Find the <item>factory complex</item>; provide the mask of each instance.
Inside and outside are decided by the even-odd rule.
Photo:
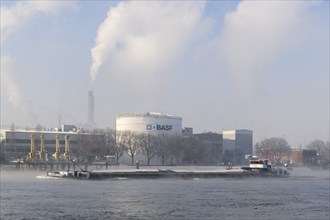
[[[195,137],[203,143],[204,148],[210,155],[208,164],[247,163],[246,155],[251,155],[253,152],[253,131],[244,129],[236,130],[227,130],[220,133],[215,133],[211,132],[199,134],[193,134],[193,128],[183,126],[183,117],[157,112],[147,112],[145,113],[139,113],[119,114],[116,119],[115,131],[117,136],[120,132],[129,131],[140,134],[155,135],[177,135],[183,137]],[[93,91],[88,91],[87,123],[84,129],[78,128],[74,125],[63,125],[59,128],[47,130],[14,130],[16,129],[1,130],[1,144],[2,142],[1,152],[6,159],[23,158],[27,160],[50,160],[54,159],[58,160],[65,159],[64,153],[73,155],[83,151],[86,144],[91,148],[101,143],[101,141],[90,143],[89,139],[95,139],[102,140],[102,135],[96,135],[86,131],[96,128],[94,120],[94,96]],[[122,162],[125,163],[129,157],[130,152],[126,151],[122,156]],[[137,159],[142,159],[142,149],[135,154]],[[110,151],[110,154],[119,154]],[[117,143],[119,137],[115,138]],[[97,155],[100,156],[110,156],[108,155]],[[39,152],[39,157],[35,155]],[[57,156],[60,152],[61,157]],[[71,145],[71,151],[69,150]]]
[[[116,122],[112,144],[114,151],[108,149],[104,150],[94,150],[102,146],[106,146],[106,142],[111,142],[111,140],[107,140],[106,134],[96,133],[92,130],[97,127],[94,122],[94,98],[93,91],[88,91],[88,106],[87,123],[84,128],[79,128],[74,125],[63,125],[59,128],[49,129],[22,130],[14,129],[2,129],[0,133],[1,153],[1,160],[14,160],[18,158],[27,161],[63,161],[70,162],[70,158],[77,158],[82,155],[92,160],[95,158],[116,158],[116,163],[124,163],[129,164],[131,158],[133,166],[133,159],[144,161],[142,164],[146,164],[145,156],[147,156],[148,165],[152,158],[162,157],[162,165],[164,165],[166,160],[171,160],[170,165],[173,165],[174,156],[178,165],[178,155],[184,158],[186,154],[190,154],[189,150],[190,146],[195,155],[185,160],[190,163],[196,164],[201,162],[208,165],[214,165],[247,164],[249,158],[253,153],[253,130],[243,129],[224,130],[220,133],[212,132],[207,132],[195,134],[192,127],[183,127],[183,117],[164,113],[155,112],[137,113],[120,114],[116,116]],[[143,145],[150,145],[151,139],[145,140],[141,142],[141,137],[125,136],[126,139],[135,139],[132,141],[122,140],[124,136],[120,138],[121,133],[128,131],[141,136],[144,135],[163,137],[178,136],[181,138],[179,142],[183,142],[191,137],[191,142],[187,141],[184,152],[175,149],[178,145],[172,143],[170,154],[152,152]],[[306,155],[304,154],[295,153],[294,162],[301,164]],[[156,148],[166,144],[153,141]],[[139,145],[139,149],[135,149],[134,144],[139,141],[143,144]],[[203,157],[208,158],[197,162],[196,157]],[[167,138],[166,145],[171,145],[171,139]],[[203,150],[196,152],[196,142],[198,142],[198,148]],[[89,156],[86,152],[92,153]],[[122,147],[122,151],[117,150]]]
[[[251,130],[240,130],[224,131],[220,134],[216,133],[211,133],[193,134],[193,128],[184,128],[182,125],[183,117],[168,114],[153,112],[135,114],[121,114],[116,117],[116,125],[115,130],[117,133],[126,131],[130,131],[141,134],[160,135],[178,135],[184,137],[194,136],[205,143],[205,148],[210,149],[215,153],[214,158],[214,163],[236,161],[236,163],[246,163],[245,154],[252,154],[253,148],[253,137]],[[71,153],[73,156],[84,137],[89,136],[101,139],[101,135],[96,135],[78,128],[73,125],[61,125],[63,127],[49,130],[1,130],[1,141],[3,142],[2,151],[6,154],[6,158],[15,158],[19,157],[28,159],[28,155],[31,154],[31,142],[35,143],[35,151],[45,151],[47,156],[43,159],[52,160],[56,152],[60,151],[63,159],[65,150],[65,139],[67,138],[72,149]],[[123,155],[122,162],[128,159],[128,155]],[[136,155],[137,159],[142,157],[141,152]],[[89,115],[90,123],[93,116]],[[222,159],[227,157],[226,161]]]

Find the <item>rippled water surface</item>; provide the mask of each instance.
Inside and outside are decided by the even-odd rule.
[[[298,168],[290,172],[291,176],[287,178],[221,178],[199,179],[132,179],[88,180],[55,179],[45,177],[45,172],[27,172],[1,171],[1,219],[146,219],[329,219],[329,171],[312,171],[306,168]]]

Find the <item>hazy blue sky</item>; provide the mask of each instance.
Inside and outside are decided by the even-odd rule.
[[[192,127],[196,133],[207,131],[220,132],[224,129],[253,129],[255,142],[268,137],[285,137],[293,148],[303,146],[313,139],[329,140],[329,1],[174,1],[139,1],[135,2],[97,1],[5,1],[1,0],[1,127],[10,126],[11,122],[22,127],[34,127],[38,124],[48,127],[57,127],[60,114],[64,124],[84,124],[87,120],[87,91],[93,88],[95,97],[95,121],[99,128],[115,127],[115,116],[119,114],[151,111],[168,113],[183,116],[183,126]]]

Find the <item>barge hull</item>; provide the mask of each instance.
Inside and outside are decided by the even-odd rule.
[[[92,171],[90,173],[90,179],[94,179],[115,178],[189,178],[207,178],[230,177],[238,177],[261,176],[271,176],[271,173],[265,172],[240,170],[235,172],[221,171],[216,172],[214,171],[207,172],[203,171],[191,171],[187,172],[177,171],[168,171],[148,172],[138,171],[134,172],[130,171],[131,172],[118,172],[100,171],[96,172]]]
[[[287,176],[290,174],[287,172],[278,172],[278,170],[271,169],[267,170],[261,169],[256,170],[254,169],[247,170],[247,169],[216,170],[149,170],[107,170],[85,171],[74,171],[73,173],[69,172],[63,172],[67,173],[61,177],[67,178],[86,179],[95,179],[118,178],[184,178],[188,179],[193,178],[208,178],[231,177],[239,178],[242,177],[260,177],[283,176]],[[52,172],[48,172],[47,175],[50,176],[58,177],[59,170]]]

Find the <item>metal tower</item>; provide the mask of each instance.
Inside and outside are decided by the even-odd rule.
[[[89,91],[88,94],[88,121],[87,121],[90,125],[94,124],[94,100],[93,91]]]
[[[45,147],[45,143],[44,134],[41,134],[40,136],[41,140],[40,147],[39,158],[41,161],[45,161],[46,159]]]
[[[56,134],[56,141],[55,156],[55,160],[58,161],[60,160],[60,147],[59,134]]]
[[[34,138],[34,134],[31,134],[30,139],[31,137],[31,142],[29,156],[29,160],[31,161],[35,161],[36,159],[36,152]]]
[[[69,161],[70,159],[70,152],[69,141],[69,137],[67,134],[65,137],[65,150],[64,155],[66,160]]]

